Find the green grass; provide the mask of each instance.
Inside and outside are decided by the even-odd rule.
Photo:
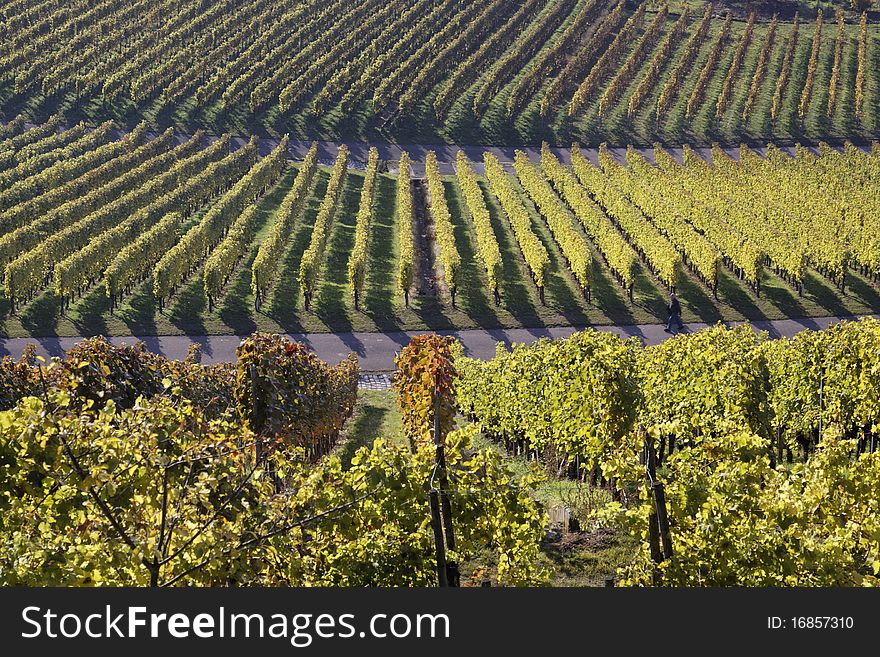
[[[831,134],[832,128],[827,112],[830,79],[834,54],[834,42],[836,34],[836,26],[830,22],[824,23],[821,43],[815,76],[806,117],[804,117],[804,129],[807,135],[813,138],[817,136]]]
[[[680,142],[688,142],[692,140],[685,137],[689,126],[689,122],[686,117],[687,105],[709,56],[712,46],[721,30],[722,22],[713,22],[705,39],[690,69],[690,74],[685,77],[679,89],[674,101],[658,121],[657,129],[663,140],[669,143]],[[696,26],[692,26],[692,32],[696,30]]]
[[[786,47],[791,31],[791,24],[778,23],[773,45],[768,60],[767,68],[755,99],[753,107],[744,127],[745,135],[752,139],[765,135],[772,134],[773,127],[771,115],[772,105],[777,81],[781,71]]]
[[[363,175],[352,172],[347,178],[339,202],[341,206],[331,227],[325,251],[325,256],[318,289],[315,296],[313,312],[320,317],[336,317],[339,322],[353,313],[353,301],[348,282],[347,265],[354,242],[355,220],[364,179]],[[339,312],[345,308],[344,314]]]
[[[757,65],[759,56],[767,36],[767,26],[756,24],[737,79],[738,83],[733,85],[727,108],[718,122],[719,133],[731,136],[731,140],[741,140],[743,136],[742,115]],[[734,48],[738,47],[738,42]]]
[[[566,534],[557,542],[544,546],[543,555],[551,572],[550,585],[556,587],[604,586],[605,580],[609,578],[616,578],[620,570],[632,562],[638,549],[638,543],[628,536],[621,536],[609,530],[595,530],[597,531]]]
[[[844,43],[842,53],[841,71],[838,83],[837,100],[832,110],[832,120],[835,128],[843,134],[850,134],[856,129],[855,122],[855,101],[854,94],[857,65],[857,35],[850,34]]]
[[[551,586],[603,586],[606,578],[615,576],[619,568],[626,566],[631,561],[637,546],[631,539],[619,536],[606,529],[583,526],[583,532],[564,533],[559,541],[546,542],[542,545],[541,564],[551,572]],[[393,390],[377,391],[361,390],[358,394],[358,401],[354,414],[345,429],[335,453],[340,457],[345,467],[349,466],[352,458],[359,448],[370,446],[377,437],[382,437],[394,444],[402,445],[407,444]],[[562,479],[548,475],[530,493],[546,509],[568,506],[586,517],[586,512],[610,501],[610,496],[606,490],[568,479]],[[507,453],[502,446],[479,433],[475,437],[473,447],[478,450],[489,449],[499,453],[517,481],[540,466],[522,456],[513,456]],[[487,550],[462,565],[463,580],[475,585],[484,579],[491,578],[497,564],[491,550]],[[466,421],[459,417],[459,426],[464,426]]]
[[[681,56],[691,34],[691,30],[686,30],[671,53],[656,82],[643,100],[640,108],[633,117],[628,118],[624,126],[629,126],[633,138],[625,140],[635,143],[645,143],[650,142],[653,135],[657,134],[658,126],[662,124],[657,119],[656,110],[660,94]],[[640,79],[646,75],[650,61],[646,60],[645,65],[636,77]]]
[[[394,444],[406,444],[400,412],[397,406],[393,391],[359,390],[357,404],[353,416],[347,425],[336,452],[345,467],[350,466],[352,457],[360,448],[371,446],[376,438],[383,438]]]
[[[587,524],[586,511],[597,510],[611,499],[607,490],[600,488],[592,488],[589,484],[548,475],[546,479],[531,491],[531,495],[549,512],[553,508],[568,507],[582,518],[581,531],[573,532],[564,531],[554,540],[545,540],[542,546],[540,564],[550,572],[550,585],[556,587],[604,586],[607,578],[617,578],[619,570],[631,563],[639,544],[630,537],[620,535],[609,529]],[[514,476],[520,478],[539,465],[520,456],[511,456],[497,443],[478,434],[474,446],[479,449],[491,449],[501,454]],[[493,561],[488,553],[475,560],[484,565]]]
[[[704,142],[722,139],[722,135],[718,132],[716,115],[717,101],[721,93],[728,70],[732,65],[736,50],[744,30],[744,25],[734,23],[728,36],[723,45],[720,56],[713,68],[701,102],[690,120],[691,140]]]

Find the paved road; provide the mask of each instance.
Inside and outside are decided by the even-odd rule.
[[[337,362],[353,351],[359,356],[363,370],[376,372],[393,370],[394,355],[416,333],[391,332],[385,333],[297,334],[290,338],[309,344],[319,357],[330,362]],[[425,153],[434,149],[445,172],[452,172],[458,149],[464,150],[480,171],[483,151],[491,151],[505,164],[512,162],[516,147],[469,146],[348,142],[354,164],[366,162],[369,148],[375,145],[382,160],[397,160],[404,149],[412,156],[414,175],[423,175]],[[482,358],[492,358],[496,343],[530,343],[542,337],[566,337],[578,329],[570,327],[553,328],[445,331],[440,333],[457,337],[464,345],[469,354]],[[174,359],[184,358],[191,343],[200,343],[203,348],[203,363],[233,361],[240,338],[235,336],[161,336],[140,338],[153,351]],[[80,338],[44,338],[40,339],[0,339],[0,355],[10,354],[17,357],[27,343],[36,342],[42,355],[60,355]],[[774,337],[792,335],[800,330],[825,328],[840,319],[836,318],[754,322],[755,329],[768,331]],[[597,327],[601,330],[612,331],[624,337],[637,336],[646,344],[656,344],[669,337],[660,325]],[[341,142],[319,141],[319,155],[322,162],[332,163]],[[312,143],[306,140],[292,140],[290,144],[291,158],[302,159]],[[265,138],[260,141],[260,152],[267,153],[278,144],[278,139]],[[540,161],[540,147],[520,147],[533,161]],[[585,147],[580,150],[593,162],[597,162],[598,148]],[[570,149],[552,149],[563,161],[570,162]],[[653,148],[638,148],[650,162],[654,161]],[[711,148],[696,148],[697,152],[707,160],[711,160]],[[612,148],[612,152],[621,162],[625,156],[626,148]],[[669,147],[668,151],[680,161],[682,148]],[[139,338],[113,338],[115,343],[131,343]],[[725,148],[732,157],[739,158],[738,148]],[[697,331],[706,324],[689,324],[687,330]],[[239,146],[248,140],[237,136],[233,142]],[[783,150],[793,155],[794,147],[782,146]],[[758,147],[754,150],[763,156],[767,149]],[[186,140],[189,135],[179,134],[178,141]]]
[[[424,161],[427,151],[432,150],[436,153],[442,174],[453,174],[458,150],[463,150],[476,167],[478,173],[482,174],[483,152],[490,151],[510,170],[516,150],[523,150],[532,161],[539,162],[541,150],[538,146],[497,146],[430,144],[394,144],[385,142],[339,141],[318,141],[319,159],[324,164],[332,164],[342,142],[349,146],[351,164],[355,167],[365,167],[370,147],[377,148],[380,159],[391,162],[399,159],[403,151],[409,153],[413,166],[413,175],[421,178],[424,174]],[[288,147],[293,160],[302,160],[310,148],[312,140],[291,140]],[[264,137],[259,140],[259,152],[265,156],[278,145],[279,139],[272,137]],[[598,164],[598,146],[584,146],[579,150],[592,162]],[[552,148],[553,152],[565,163],[570,163],[570,148]],[[677,161],[682,162],[683,148],[669,145],[666,149]],[[626,147],[609,149],[621,163],[625,163]],[[650,162],[654,162],[654,149],[650,147],[636,147]],[[711,163],[711,148],[695,147],[695,151]],[[739,147],[730,146],[723,148],[729,156],[739,159]],[[248,142],[248,136],[234,136],[232,142],[236,148]],[[793,157],[795,150],[794,145],[780,143],[779,148]],[[175,135],[176,140],[181,143],[189,138],[190,134],[180,133]],[[753,145],[752,149],[762,156],[766,154],[766,147]],[[871,144],[858,144],[863,149],[870,150]],[[806,146],[818,154],[818,148],[812,145]],[[120,138],[125,131],[117,130],[115,135]],[[211,136],[209,140],[215,140],[217,136]],[[34,123],[25,125],[32,128]]]
[[[349,146],[350,160],[354,166],[366,166],[370,147],[376,147],[380,160],[392,162],[400,159],[401,154],[405,151],[410,155],[414,175],[420,177],[424,176],[424,160],[428,151],[435,151],[442,174],[453,174],[458,151],[462,150],[473,163],[478,174],[482,175],[483,152],[492,152],[511,172],[516,150],[522,150],[535,164],[540,162],[541,150],[540,146],[512,146],[508,147],[468,145],[430,144],[394,144],[374,142],[344,142]],[[332,164],[342,142],[330,141],[318,141],[319,160],[326,164]],[[313,143],[308,140],[291,140],[288,147],[294,160],[303,160]],[[598,146],[581,146],[580,151],[588,160],[598,165]],[[260,141],[260,151],[264,156],[279,144],[276,138],[265,138]],[[571,148],[551,148],[557,157],[568,165],[571,161]],[[683,163],[683,147],[669,146],[664,149],[678,161]],[[611,147],[610,151],[618,161],[625,165],[626,147]],[[635,147],[651,164],[655,162],[653,147]],[[695,151],[708,162],[712,161],[711,148],[695,147]],[[739,147],[725,147],[723,151],[735,159],[739,159]],[[795,146],[780,145],[781,150],[793,157],[795,153]],[[768,149],[764,146],[756,146],[751,149],[763,157]],[[237,146],[248,142],[246,137],[235,137],[232,142]],[[813,152],[818,153],[818,148],[808,146]],[[178,139],[183,140],[187,136],[181,135]]]
[[[352,352],[358,355],[363,372],[378,372],[394,370],[394,357],[416,332],[388,332],[384,333],[299,334],[291,334],[289,338],[308,344],[321,359],[335,364]],[[131,344],[140,338],[151,351],[172,359],[183,359],[191,343],[202,344],[203,364],[235,361],[235,353],[241,338],[236,336],[160,336],[155,337],[119,337],[110,339],[115,344]],[[452,335],[462,342],[469,355],[483,359],[493,358],[497,342],[530,344],[541,338],[566,338],[579,329],[575,327],[556,327],[554,328],[439,331],[441,335]],[[9,355],[18,358],[27,343],[35,343],[40,354],[44,356],[59,356],[82,338],[35,338],[0,339],[0,355]],[[844,318],[830,317],[826,318],[777,320],[751,323],[756,330],[767,331],[771,337],[790,337],[800,331],[825,329]],[[613,332],[622,337],[638,337],[645,345],[656,345],[669,338],[662,325],[594,327],[598,330]],[[692,332],[705,328],[706,324],[692,323],[687,325],[686,330]]]

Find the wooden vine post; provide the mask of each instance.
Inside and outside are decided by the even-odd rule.
[[[644,440],[644,449],[643,456],[646,473],[648,489],[653,499],[654,505],[649,515],[648,537],[652,561],[657,564],[672,557],[673,550],[664,485],[656,476],[656,454],[653,439],[642,429]],[[658,577],[657,572],[654,579]]]
[[[256,368],[255,364],[250,364],[249,369],[251,384],[253,429],[257,436],[255,444],[255,461],[257,465],[261,464],[264,458],[263,449],[263,435],[265,423],[265,418],[260,414],[259,405],[259,398],[260,392],[258,388]]]
[[[306,457],[315,461],[332,448],[356,404],[359,367],[355,356],[350,356],[334,367],[321,362],[305,345],[290,341],[282,336],[264,333],[256,333],[242,341],[237,350],[234,390],[237,413],[253,434],[254,462],[261,467],[266,467],[275,444],[288,443],[304,447]],[[315,403],[319,399],[330,403]]]
[[[434,537],[435,547],[436,568],[438,577],[438,587],[448,587],[449,583],[447,575],[447,570],[448,566],[446,559],[438,491],[434,489],[429,491],[429,502],[431,517],[431,524]]]
[[[446,469],[445,438],[454,426],[455,414],[454,384],[455,372],[452,353],[452,339],[434,335],[415,336],[408,346],[403,349],[395,361],[398,369],[394,384],[406,434],[414,452],[429,445],[434,446],[434,464],[427,485],[431,525],[435,543],[435,555],[439,586],[458,586],[459,575],[456,563],[447,559],[448,552],[455,550],[456,543],[453,525],[452,507]]]
[[[437,470],[440,487],[441,510],[446,544],[449,549],[455,550],[455,542],[452,524],[452,514],[447,482],[444,435],[441,420],[441,395],[440,386],[435,384],[434,424],[435,464]]]

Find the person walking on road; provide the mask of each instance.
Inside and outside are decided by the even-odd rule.
[[[674,291],[671,295],[668,307],[669,317],[665,331],[669,333],[674,333],[672,327],[674,323],[677,327],[679,331],[685,328],[681,319],[681,305]]]

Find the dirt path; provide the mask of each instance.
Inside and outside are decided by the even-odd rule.
[[[436,297],[438,293],[434,245],[434,233],[433,222],[428,209],[426,191],[424,180],[413,178],[412,183],[414,218],[414,232],[416,256],[416,286],[419,296]]]

